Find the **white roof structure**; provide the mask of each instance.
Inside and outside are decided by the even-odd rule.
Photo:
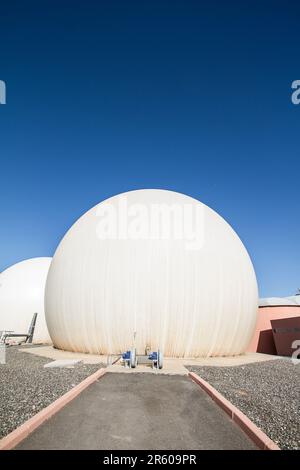
[[[245,351],[253,334],[257,317],[258,297],[256,278],[250,258],[241,241],[231,227],[214,211],[200,202],[186,195],[164,190],[138,190],[118,195],[100,203],[82,216],[69,230],[58,247],[50,267],[46,288],[45,305],[48,328],[55,347],[66,350],[91,353],[114,354],[122,353],[135,345],[139,354],[143,354],[147,346],[154,351],[160,348],[167,357],[185,357],[236,355]]]
[[[294,295],[296,296],[291,296],[286,298],[288,299],[294,303],[296,305],[300,305],[300,295]]]
[[[267,306],[292,306],[299,305],[300,307],[300,295],[294,295],[296,296],[282,297],[277,297],[263,298],[259,299],[259,305],[260,307]]]
[[[33,339],[33,343],[50,343],[51,341],[45,321],[44,304],[44,297],[46,280],[51,262],[51,258],[47,257],[40,257],[26,260],[18,263],[8,268],[0,274],[0,330],[10,330],[16,333],[27,333],[34,313],[38,313]]]

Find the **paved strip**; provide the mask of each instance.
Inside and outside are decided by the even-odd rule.
[[[42,425],[20,444],[17,449],[152,449],[181,450],[196,449],[257,449],[252,442],[229,417],[226,413],[217,406],[206,393],[188,377],[144,374],[118,374],[106,373],[99,382],[93,384],[59,412]]]

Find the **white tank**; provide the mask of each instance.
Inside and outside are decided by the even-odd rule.
[[[73,351],[108,354],[118,354],[136,345],[138,353],[144,353],[146,346],[153,350],[161,349],[167,357],[187,357],[235,355],[245,352],[254,331],[258,305],[257,283],[252,263],[241,241],[231,227],[214,211],[195,199],[175,192],[163,190],[139,190],[118,195],[99,204],[82,216],[69,230],[58,247],[53,259],[47,280],[45,302],[47,324],[54,344],[57,348]]]
[[[45,320],[44,303],[45,285],[51,261],[50,257],[41,257],[26,260],[18,263],[8,268],[0,274],[0,330],[11,330],[17,333],[27,333],[34,313],[38,313],[33,339],[33,343],[50,343],[51,341]]]

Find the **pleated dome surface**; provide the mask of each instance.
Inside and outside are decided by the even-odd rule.
[[[139,353],[144,353],[146,346],[152,350],[161,349],[167,357],[185,357],[236,355],[245,351],[254,332],[258,305],[258,296],[256,278],[250,258],[240,239],[227,222],[214,211],[197,200],[182,194],[165,190],[137,190],[115,196],[100,203],[83,215],[69,230],[59,245],[52,261],[47,281],[45,303],[47,325],[54,344],[57,348],[73,351],[108,354],[119,354],[135,345]]]

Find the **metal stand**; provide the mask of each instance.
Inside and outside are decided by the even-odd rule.
[[[163,369],[163,354],[161,350],[154,351],[149,353],[145,355],[136,355],[136,348],[127,351],[122,354],[122,359],[124,363],[125,367],[131,368],[135,368],[139,364],[152,364],[152,368],[159,369]]]
[[[137,359],[136,350],[134,349],[130,350],[129,350],[122,354],[122,358],[124,362],[125,367],[134,368],[136,367],[137,363]]]

